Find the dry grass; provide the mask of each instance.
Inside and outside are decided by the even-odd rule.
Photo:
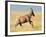
[[[41,30],[42,24],[41,20],[42,22],[42,16],[41,12],[35,12],[35,17],[32,17],[32,21],[33,21],[34,28],[32,28],[32,25],[28,23],[30,22],[28,22],[21,25],[23,26],[18,25],[16,28],[15,24],[16,26],[16,18],[19,18],[17,17],[22,16],[26,14],[27,13],[22,12],[24,11],[20,12],[22,11],[17,12],[19,11],[13,11],[15,12],[11,12],[10,17],[10,31],[13,32],[18,32],[31,31],[37,31]]]

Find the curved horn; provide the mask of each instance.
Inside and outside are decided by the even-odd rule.
[[[34,12],[32,8],[30,8],[31,11],[33,16],[35,16]]]

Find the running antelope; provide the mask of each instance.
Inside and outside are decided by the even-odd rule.
[[[16,21],[16,26],[20,25],[21,27],[23,23],[29,22],[32,26],[33,28],[33,22],[31,21],[31,17],[34,16],[35,16],[35,15],[32,8],[30,8],[30,10],[29,14],[23,15],[25,16],[20,16]]]

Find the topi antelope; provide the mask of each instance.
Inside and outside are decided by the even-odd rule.
[[[16,26],[20,25],[21,27],[23,23],[29,22],[32,26],[33,28],[33,22],[31,21],[31,17],[34,16],[35,16],[35,15],[32,8],[30,8],[30,10],[29,14],[23,15],[25,16],[20,16],[16,21]]]

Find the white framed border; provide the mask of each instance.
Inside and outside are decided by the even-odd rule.
[[[27,2],[29,3],[25,3],[21,2],[22,3],[18,2],[7,2],[8,12],[8,26],[7,31],[8,29],[8,34],[6,35],[14,35],[25,34],[33,34],[31,35],[36,34],[44,33],[44,15],[43,17],[44,13],[44,4],[40,4],[32,3]],[[10,32],[10,20],[9,22],[10,18],[10,4],[19,5],[31,5],[35,6],[33,5],[38,6],[42,6],[42,31],[34,31],[28,32],[30,31],[26,32]]]

